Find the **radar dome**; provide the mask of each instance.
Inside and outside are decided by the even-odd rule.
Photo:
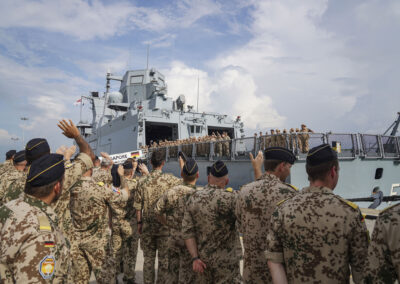
[[[108,94],[108,103],[115,104],[119,104],[123,102],[123,96],[120,92],[116,91],[114,91],[109,93]]]

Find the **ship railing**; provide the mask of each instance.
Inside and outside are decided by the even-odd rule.
[[[188,157],[192,157],[197,160],[205,160],[214,161],[219,159],[224,160],[250,160],[250,153],[256,156],[259,150],[264,150],[268,147],[277,146],[284,147],[292,151],[297,156],[298,160],[305,160],[310,149],[323,143],[328,143],[337,151],[339,160],[349,160],[358,157],[369,159],[400,159],[400,138],[395,136],[386,136],[366,134],[332,133],[290,133],[288,134],[281,134],[260,136],[239,138],[227,140],[222,140],[206,142],[197,142],[190,144],[181,144],[176,146],[158,147],[164,151],[166,159],[178,159],[178,154],[180,150]],[[149,148],[149,158],[153,149]]]

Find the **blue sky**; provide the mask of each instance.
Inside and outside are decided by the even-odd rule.
[[[292,128],[304,123],[315,131],[358,132],[381,133],[393,122],[400,105],[399,85],[400,57],[400,40],[397,35],[400,28],[400,2],[371,0],[361,1],[240,1],[183,0],[179,1],[112,1],[2,0],[0,6],[0,160],[3,160],[3,153],[10,148],[23,149],[22,134],[24,128],[25,140],[35,137],[47,137],[54,151],[59,145],[72,143],[62,137],[56,126],[57,119],[70,118],[77,123],[79,119],[79,107],[74,107],[72,102],[90,91],[104,91],[106,73],[109,68],[113,74],[122,76],[127,69],[138,69],[146,67],[146,47],[150,45],[150,66],[159,69],[166,77],[170,97],[185,94],[190,104],[196,104],[197,78],[200,77],[200,110],[224,112],[232,116],[242,115],[247,133],[274,128]],[[21,116],[30,118],[26,124],[19,120]],[[11,137],[19,137],[17,142],[12,142]]]

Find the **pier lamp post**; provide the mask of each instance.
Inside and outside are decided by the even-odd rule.
[[[22,133],[22,141],[23,147],[25,143],[24,142],[24,127],[21,128],[23,128]],[[30,119],[27,117],[21,117],[20,119],[25,122],[23,123],[26,124],[24,123]]]

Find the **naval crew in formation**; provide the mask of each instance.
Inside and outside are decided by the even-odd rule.
[[[340,165],[335,151],[327,143],[309,150],[308,136],[305,125],[301,132],[273,132],[262,141],[263,151],[251,160],[256,181],[242,186],[241,190],[229,188],[229,169],[223,161],[217,161],[211,167],[205,188],[198,187],[199,169],[195,160],[178,158],[181,174],[179,178],[162,171],[165,161],[165,147],[153,147],[150,159],[153,171],[131,158],[119,166],[113,164],[107,153],[102,153],[103,159],[101,164],[72,121],[61,120],[59,126],[65,136],[74,140],[80,152],[74,156],[77,147],[61,147],[52,155],[47,139],[39,138],[31,139],[22,151],[11,150],[6,153],[6,162],[0,166],[0,283],[88,283],[92,271],[98,283],[116,283],[118,274],[123,273],[124,283],[137,283],[135,269],[139,238],[144,257],[143,283],[349,283],[350,277],[354,283],[393,283],[400,278],[400,204],[395,205],[382,211],[378,217],[370,242],[363,216],[356,205],[333,193],[339,179]],[[306,168],[310,185],[300,190],[285,182],[295,161],[292,144],[307,153]],[[229,136],[216,134],[206,139],[214,139],[217,155],[229,155]],[[243,279],[240,274],[239,265],[242,251],[238,250],[239,232],[243,236],[244,258]],[[209,152],[210,143],[205,143],[199,151]],[[285,135],[290,139],[278,140],[279,135]],[[158,270],[156,274],[155,263],[158,254]],[[298,136],[291,140],[293,133]]]

